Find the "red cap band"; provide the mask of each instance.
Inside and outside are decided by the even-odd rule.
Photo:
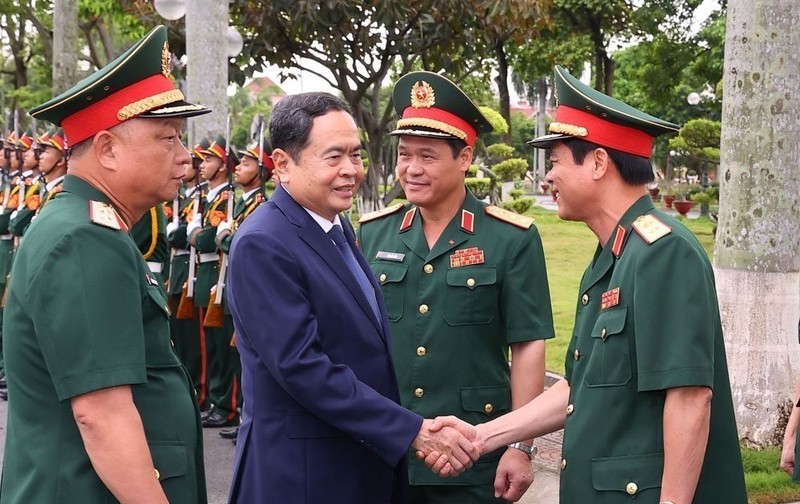
[[[652,136],[640,130],[608,121],[595,115],[567,106],[561,105],[557,108],[555,117],[553,122],[572,126],[585,128],[588,133],[586,136],[575,136],[579,138],[606,147],[645,158],[651,158],[654,139]],[[551,129],[551,133],[560,132]]]
[[[170,79],[159,73],[122,89],[71,115],[63,119],[61,124],[67,141],[73,146],[91,137],[99,131],[108,129],[124,122],[118,116],[121,109],[126,106],[161,93],[175,90],[175,86]],[[164,105],[164,103],[154,103],[151,109]],[[144,109],[141,113],[148,111]]]
[[[477,131],[471,124],[458,116],[442,109],[434,107],[426,108],[417,108],[410,106],[403,111],[402,117],[398,122],[398,128],[402,128],[410,126],[417,126],[430,128],[463,139],[469,146],[474,146],[477,136]]]

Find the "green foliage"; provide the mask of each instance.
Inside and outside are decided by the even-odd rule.
[[[465,184],[470,191],[479,199],[483,199],[487,197],[489,193],[491,185],[491,180],[488,178],[483,178],[467,177],[465,180]]]
[[[800,486],[793,482],[789,476],[779,468],[780,458],[780,449],[776,447],[761,449],[742,448],[742,457],[745,473],[745,479],[748,496],[748,503],[753,504],[769,504],[783,502],[795,501],[800,499]]]
[[[494,134],[503,134],[507,133],[509,127],[506,121],[499,112],[496,111],[491,108],[484,106],[480,106],[479,108],[489,122],[494,128]]]
[[[512,146],[502,143],[496,143],[486,147],[486,151],[489,158],[490,163],[497,163],[504,160],[511,158],[514,154],[514,149]]]
[[[695,202],[701,205],[709,205],[717,202],[717,198],[714,191],[710,188],[704,191],[702,190],[690,194],[690,199]]]
[[[519,214],[523,214],[529,210],[532,206],[535,200],[529,197],[525,198],[514,199],[510,201],[505,201],[501,203],[502,208],[512,211]]]
[[[479,166],[476,164],[471,164],[467,172],[466,177],[470,178],[475,177],[476,177],[479,169]]]
[[[516,188],[509,191],[509,195],[515,200],[521,198],[524,193],[522,189],[518,189]]]
[[[715,165],[719,163],[720,155],[721,122],[704,119],[694,119],[687,122],[681,129],[678,136],[669,140],[669,147],[679,153],[678,159],[692,171],[701,172],[707,169],[709,165]]]
[[[528,169],[528,160],[521,158],[510,158],[493,165],[491,166],[492,170],[498,178],[499,180],[506,181],[518,180],[525,174]]]

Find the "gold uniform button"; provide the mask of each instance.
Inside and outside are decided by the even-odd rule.
[[[474,287],[476,282],[475,281],[473,278],[469,278],[466,283],[468,287]]]
[[[424,390],[421,388],[416,388],[414,392],[414,393],[417,398],[421,398],[424,394]]]
[[[154,468],[155,475],[157,480],[160,480],[160,472],[156,469]]]
[[[427,313],[429,309],[427,305],[425,304],[423,304],[419,306],[419,313],[424,314],[426,314]]]
[[[417,355],[421,357],[425,355],[426,355],[426,348],[423,346],[419,346],[416,351]]]
[[[567,465],[567,460],[564,458],[563,457],[561,464],[561,470],[564,471],[566,469]]]
[[[626,485],[626,491],[629,495],[633,495],[637,493],[638,489],[638,486],[633,482],[631,482]]]
[[[605,339],[607,333],[606,328],[603,328],[600,333],[601,338]]]
[[[484,407],[484,412],[487,414],[491,414],[493,411],[493,406],[491,403],[487,403]]]
[[[566,413],[567,415],[571,415],[572,414],[574,410],[574,406],[573,404],[569,404],[566,409]]]
[[[581,301],[583,305],[587,305],[589,301],[589,296],[586,294],[584,294],[581,299]]]
[[[580,359],[581,355],[578,349],[575,349],[574,354],[574,360],[576,360],[576,361]]]
[[[425,264],[423,268],[423,270],[426,274],[430,274],[432,273],[434,269],[432,265],[430,264]]]
[[[380,275],[379,279],[381,283],[385,282],[387,279],[387,275],[384,273]]]

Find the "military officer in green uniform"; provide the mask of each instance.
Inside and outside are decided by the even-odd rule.
[[[240,162],[236,167],[234,175],[234,182],[241,187],[242,193],[235,203],[231,222],[225,221],[218,226],[215,240],[222,253],[228,254],[237,229],[252,212],[261,204],[267,200],[264,191],[264,182],[270,178],[274,169],[274,165],[270,156],[271,151],[265,139],[264,142],[267,146],[262,149],[261,145],[256,144],[244,150],[239,151]],[[233,349],[234,383],[241,384],[241,363],[236,349],[234,336],[231,342]],[[219,433],[222,438],[235,439],[238,434],[238,425],[232,428],[222,429]],[[236,400],[237,404],[241,405],[242,401],[241,389],[238,385],[228,393],[237,393]],[[226,317],[230,317],[230,312],[226,302],[224,309]]]
[[[584,222],[598,238],[599,245],[581,280],[573,335],[566,356],[566,377],[532,402],[508,416],[478,427],[476,442],[487,450],[506,442],[564,428],[560,499],[562,503],[743,504],[747,501],[713,272],[705,250],[681,223],[654,208],[645,186],[654,179],[650,158],[654,136],[676,131],[678,126],[646,114],[586,86],[557,66],[555,80],[559,105],[548,135],[530,141],[534,147],[549,149],[553,167],[546,179],[559,190],[558,213],[561,219]]]
[[[199,261],[194,301],[205,336],[209,399],[213,406],[203,418],[203,426],[211,428],[233,426],[239,423],[237,396],[238,384],[235,380],[235,368],[238,357],[229,345],[233,334],[233,324],[230,316],[221,315],[221,327],[211,327],[207,318],[208,310],[215,308],[209,305],[215,301],[215,288],[219,280],[219,270],[222,259],[216,240],[217,227],[226,220],[229,201],[233,204],[232,198],[233,188],[229,181],[229,176],[235,154],[227,146],[227,140],[219,134],[209,148],[202,153],[206,156],[200,167],[202,178],[208,182],[208,190],[202,214],[197,214],[187,228],[188,242],[195,247],[199,255]]]
[[[361,247],[381,285],[393,334],[393,356],[397,370],[402,404],[426,418],[452,414],[473,424],[496,418],[530,401],[543,390],[545,340],[554,336],[550,297],[541,240],[532,220],[479,201],[463,184],[472,159],[477,135],[493,129],[477,107],[456,85],[438,74],[416,71],[400,78],[394,87],[393,102],[400,119],[392,135],[398,136],[397,174],[410,204],[399,204],[361,218],[359,233]],[[470,503],[517,501],[532,483],[532,438],[495,451],[456,478],[439,478],[412,455],[410,462],[411,503]],[[513,363],[509,369],[509,347]]]
[[[201,153],[211,145],[205,137],[192,149],[192,163],[185,166],[182,182],[182,189],[178,197],[177,212],[172,208],[173,215],[167,225],[167,238],[172,251],[172,258],[169,272],[168,293],[173,313],[171,320],[171,332],[176,351],[193,380],[197,396],[197,401],[202,411],[208,410],[210,403],[208,399],[206,369],[205,342],[200,326],[197,310],[189,310],[184,314],[178,311],[182,295],[189,279],[190,267],[190,253],[196,255],[195,249],[188,244],[186,233],[187,226],[196,212],[203,212],[199,209],[204,194],[206,183],[201,181],[199,175],[199,167],[205,155]],[[196,269],[191,275],[196,278]]]
[[[52,100],[31,110],[32,115],[62,126],[71,148],[68,173],[60,196],[48,203],[31,227],[17,253],[6,302],[4,323],[9,401],[7,431],[0,503],[88,503],[133,502],[194,504],[207,502],[199,418],[191,383],[170,343],[167,301],[127,231],[152,205],[175,197],[183,167],[191,158],[179,138],[185,117],[206,112],[204,107],[186,102],[170,77],[166,27],[158,26],[111,63]]]

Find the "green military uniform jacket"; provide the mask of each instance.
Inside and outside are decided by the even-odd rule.
[[[198,190],[201,199],[203,195],[203,186],[193,186],[179,195],[179,215],[177,228],[167,236],[169,246],[174,250],[170,267],[168,292],[169,296],[180,296],[182,289],[188,278],[189,270],[189,244],[187,238],[187,225],[191,220],[197,200],[196,196]]]
[[[564,503],[659,503],[664,460],[662,417],[667,389],[685,386],[701,386],[713,388],[709,439],[704,464],[693,503],[698,504],[743,504],[747,502],[713,273],[707,254],[690,231],[675,220],[654,209],[651,199],[645,195],[627,211],[604,248],[599,247],[581,282],[574,331],[566,358],[566,377],[571,387],[564,434],[560,500]]]
[[[116,501],[94,471],[73,416],[70,399],[79,395],[113,386],[130,385],[160,482],[170,502],[192,504],[206,502],[201,428],[191,383],[170,342],[169,313],[165,298],[124,226],[105,195],[79,178],[67,176],[62,194],[43,209],[17,252],[5,310],[4,325],[9,399],[8,420],[0,503],[108,503]]]
[[[9,229],[14,236],[21,237],[24,235],[30,225],[33,218],[37,211],[41,206],[40,182],[35,182],[26,186],[24,203],[21,209],[17,210],[10,219],[9,224]]]
[[[410,205],[389,208],[378,218],[365,217],[359,229],[360,245],[381,285],[393,334],[393,356],[398,376],[402,405],[428,419],[441,415],[455,415],[473,424],[489,421],[511,410],[510,372],[508,361],[509,344],[553,337],[554,333],[548,284],[541,240],[530,219],[482,203],[468,191],[462,206],[430,251],[425,238],[419,209]],[[411,485],[492,485],[498,461],[504,448],[484,457],[458,478],[439,478],[412,454],[409,458]]]
[[[7,276],[9,275],[13,258],[14,238],[10,231],[9,227],[11,214],[16,210],[18,201],[17,196],[19,189],[15,179],[18,172],[7,176],[3,186],[2,194],[3,198],[3,206],[0,212],[0,282],[5,286]],[[8,196],[4,191],[8,185]]]
[[[249,192],[236,199],[233,211],[233,219],[234,223],[230,234],[220,240],[219,247],[225,254],[229,253],[230,247],[234,237],[236,230],[253,211],[262,203],[266,201],[266,197],[257,189]]]
[[[229,184],[223,183],[216,194],[204,205],[202,220],[203,227],[197,234],[195,240],[196,249],[199,254],[218,254],[219,250],[215,240],[217,227],[220,223],[225,221],[227,217],[227,203],[229,195]],[[211,297],[209,292],[217,283],[218,279],[219,259],[206,262],[199,261],[196,285],[194,297],[196,307],[206,308]]]

